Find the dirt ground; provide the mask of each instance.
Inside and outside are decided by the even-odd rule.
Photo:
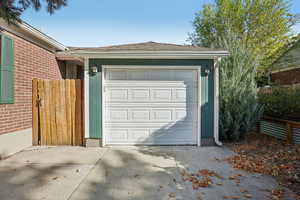
[[[234,167],[232,168],[246,170],[244,171],[259,173],[273,176],[278,182],[281,187],[271,192],[273,196],[273,199],[282,199],[285,191],[281,188],[285,187],[296,193],[295,199],[300,199],[300,145],[294,145],[288,144],[284,141],[276,139],[273,137],[261,134],[253,133],[247,135],[245,140],[241,142],[231,143],[224,144],[232,150],[237,154],[227,158],[226,161]]]

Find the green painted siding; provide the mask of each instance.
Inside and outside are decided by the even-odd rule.
[[[101,67],[103,65],[147,65],[152,66],[156,65],[175,66],[201,66],[201,86],[202,84],[201,93],[202,98],[201,101],[201,107],[202,111],[201,116],[201,125],[202,138],[213,138],[213,105],[213,90],[214,86],[213,77],[213,73],[211,73],[207,76],[204,70],[207,69],[212,69],[213,64],[213,60],[208,60],[202,59],[203,60],[190,59],[188,60],[164,59],[163,60],[157,59],[98,59],[90,59],[89,66],[98,66],[98,72],[94,75],[90,75],[90,117],[90,138],[102,138],[101,115],[101,89],[102,85],[101,80],[102,76]]]
[[[214,113],[214,86],[213,73],[209,73],[209,75],[208,76],[205,72],[203,68],[201,71],[201,86],[202,84],[201,91],[201,122],[202,126],[201,127],[202,134],[202,138],[211,138],[213,137]]]
[[[97,139],[98,138],[102,138],[102,105],[102,77],[101,66],[98,67],[98,72],[94,74],[90,74],[89,85],[89,101],[90,105],[89,116],[89,138],[93,138]],[[90,66],[94,66],[93,62],[91,60],[90,62]]]

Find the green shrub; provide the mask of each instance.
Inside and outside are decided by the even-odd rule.
[[[300,120],[300,86],[278,86],[268,89],[262,89],[259,93],[259,102],[263,105],[264,109],[264,115],[279,118],[293,120]]]
[[[222,59],[220,66],[220,136],[222,140],[238,140],[244,138],[245,134],[251,130],[262,113],[262,107],[258,104],[257,93],[257,88],[255,79],[256,73],[256,69],[259,63],[258,58],[253,56],[250,51],[246,48],[245,44],[231,33],[227,33],[224,38],[221,39],[217,47],[221,47],[229,50],[230,56]]]

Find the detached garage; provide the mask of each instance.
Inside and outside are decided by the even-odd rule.
[[[72,48],[58,56],[65,59],[84,59],[84,66],[85,130],[86,146],[123,145],[196,145],[219,144],[218,135],[218,63],[222,57],[228,55],[228,51],[203,48],[184,45],[165,44],[152,42],[94,48]]]

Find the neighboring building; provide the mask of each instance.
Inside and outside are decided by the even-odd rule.
[[[10,154],[31,144],[32,78],[49,79],[80,78],[84,80],[84,132],[87,146],[116,145],[195,145],[218,143],[218,128],[219,114],[218,103],[219,74],[218,63],[221,58],[228,55],[227,51],[223,50],[203,48],[186,45],[167,44],[151,42],[123,45],[95,48],[68,48],[25,23],[21,23],[18,27],[11,25],[7,25],[4,21],[0,21],[1,33],[1,64],[0,79],[1,83],[0,94],[0,153]]]
[[[278,84],[285,85],[296,84],[300,83],[300,40],[299,40],[287,51],[275,62],[274,63],[272,67],[271,77],[271,81]]]
[[[0,19],[1,56],[0,73],[0,157],[4,155],[8,155],[17,151],[23,148],[31,145],[32,109],[32,78],[49,79],[61,79],[67,77],[66,72],[73,71],[65,69],[66,61],[57,61],[55,53],[59,51],[63,51],[67,48],[53,39],[25,23],[18,23],[18,26],[12,25],[8,25],[5,21]]]

